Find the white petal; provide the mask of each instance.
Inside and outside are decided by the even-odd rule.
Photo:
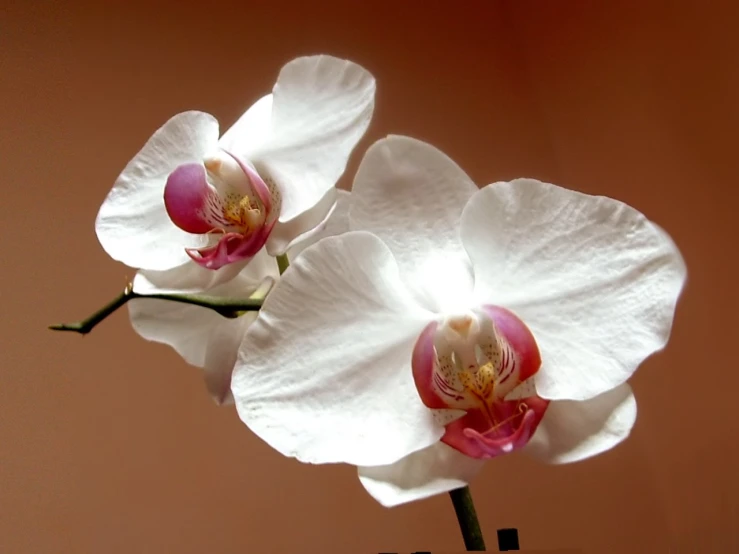
[[[232,374],[237,358],[239,346],[248,327],[257,318],[257,312],[249,312],[235,319],[226,320],[211,328],[210,335],[208,339],[204,364],[206,385],[213,399],[219,404],[233,404],[233,398],[230,388]]]
[[[196,293],[213,294],[212,289],[229,282],[235,280],[231,287],[217,290],[224,296],[246,297],[253,292],[266,277],[271,277],[275,279],[279,276],[276,260],[270,256],[263,249],[249,261],[227,265],[218,270],[209,270],[191,261],[187,263],[167,271],[138,271],[133,280],[133,290],[140,294],[175,293]]]
[[[129,313],[132,326],[139,335],[148,340],[169,345],[188,363],[194,366],[204,368],[204,379],[209,392],[218,405],[232,402],[230,391],[230,380],[240,342],[248,325],[256,319],[256,312],[246,314],[235,319],[228,319],[207,308],[155,299],[137,299],[129,302]]]
[[[360,481],[367,491],[384,506],[390,507],[425,498],[466,486],[477,475],[485,461],[469,457],[441,442],[437,442],[433,445],[411,454],[391,465],[358,468]]]
[[[346,462],[356,465],[378,465],[391,463],[438,440],[444,432],[418,397],[411,374],[411,356],[415,340],[432,315],[415,304],[404,288],[391,252],[377,237],[365,232],[350,232],[337,237],[328,237],[305,250],[293,263],[267,298],[257,320],[248,330],[241,347],[232,382],[232,389],[240,417],[256,434],[281,453],[308,463]]]
[[[594,397],[625,382],[646,357],[664,347],[669,337],[676,304],[685,280],[686,272],[680,253],[669,237],[633,208],[611,198],[591,196],[533,180],[521,179],[489,185],[476,194],[465,209],[462,222],[462,238],[473,262],[477,300],[482,303],[496,304],[514,311],[534,334],[542,355],[542,366],[535,378],[538,395],[553,400],[583,400]]]
[[[206,245],[207,237],[203,235],[194,235],[181,230],[172,223],[164,207],[163,194],[166,178],[177,167],[182,164],[202,161],[205,155],[216,147],[218,136],[218,122],[210,115],[202,112],[190,111],[176,115],[155,132],[142,149],[128,164],[120,175],[100,208],[96,222],[96,232],[102,247],[114,259],[131,267],[153,270],[168,270],[184,263],[190,259],[185,252],[186,247],[201,247]]]
[[[169,270],[161,271],[139,271],[135,276],[133,282],[134,291],[140,294],[173,293],[186,293],[201,292],[230,280],[239,274],[248,262],[229,264],[218,270],[208,270],[190,260],[184,264]]]
[[[265,245],[266,250],[273,256],[281,255],[300,242],[308,238],[319,229],[324,221],[326,221],[336,204],[337,189],[330,189],[318,203],[295,218],[287,222],[277,221]]]
[[[368,127],[374,108],[375,81],[371,74],[357,64],[329,56],[322,55],[297,58],[285,65],[279,75],[273,91],[271,131],[264,143],[248,145],[239,153],[252,161],[261,175],[273,178],[282,194],[282,206],[279,221],[283,223],[290,221],[317,204],[335,184],[344,171],[350,154]],[[319,218],[319,222],[326,216],[327,210]],[[296,234],[301,234],[309,229],[302,229]]]
[[[323,238],[339,235],[349,231],[348,212],[351,199],[351,193],[344,190],[337,190],[337,197],[335,205],[324,222],[313,231],[295,240],[288,253],[290,259],[293,259],[309,246],[316,243]]]
[[[363,158],[354,181],[349,219],[351,228],[370,231],[380,237],[390,248],[398,261],[405,279],[415,288],[423,288],[423,304],[434,310],[454,310],[448,304],[466,304],[465,294],[472,292],[472,281],[468,258],[459,240],[459,224],[464,206],[478,189],[460,167],[438,149],[424,142],[401,136],[390,136],[373,144]]]
[[[157,299],[136,299],[129,302],[129,316],[134,330],[145,339],[169,345],[189,363],[207,369],[206,382],[217,401],[222,402],[229,398],[228,383],[223,389],[224,373],[229,376],[235,360],[238,346],[248,322],[253,321],[255,314],[246,314],[234,320],[225,318],[214,311],[204,307]],[[239,275],[227,282],[199,292],[209,296],[246,299],[267,281],[278,278],[275,260],[260,252]],[[174,270],[163,272],[151,272],[139,271],[134,279],[134,290],[140,294],[181,293],[180,285],[193,275],[190,267],[183,267],[181,276]]]
[[[254,104],[222,135],[218,143],[219,147],[233,154],[241,155],[258,150],[269,138],[272,131],[271,127],[273,95],[269,94],[261,98]]]
[[[128,303],[130,320],[133,328],[139,335],[148,340],[169,345],[190,364],[199,367],[203,367],[205,360],[209,336],[211,331],[214,327],[229,321],[212,310],[202,307],[156,299],[135,299]]]
[[[614,447],[628,437],[636,420],[637,410],[636,400],[629,385],[625,383],[594,398],[584,401],[563,400],[551,402],[539,426],[530,441],[522,451],[549,463],[560,464],[575,462],[597,455]]]

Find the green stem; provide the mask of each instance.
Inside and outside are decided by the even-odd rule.
[[[278,269],[281,276],[285,271],[286,271],[290,264],[289,265],[289,260],[287,254],[277,255],[277,259]]]
[[[449,492],[459,524],[464,541],[465,547],[467,551],[486,551],[484,540],[469,487],[465,487],[453,490]]]
[[[129,301],[133,299],[158,299],[194,305],[214,310],[224,317],[231,318],[237,317],[246,311],[258,311],[262,304],[262,298],[237,299],[217,297],[202,295],[178,294],[141,294],[134,292],[130,283],[120,295],[87,318],[73,323],[66,323],[51,325],[48,329],[62,331],[70,331],[82,334],[87,334],[96,326]]]

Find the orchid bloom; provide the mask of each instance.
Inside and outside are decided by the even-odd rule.
[[[375,143],[366,153],[354,180],[346,234],[321,240],[304,251],[271,293],[242,341],[231,387],[240,416],[253,431],[281,453],[309,463],[347,463],[359,466],[360,481],[372,496],[388,507],[467,485],[487,459],[520,450],[553,464],[578,461],[605,451],[626,438],[636,418],[636,404],[627,381],[643,360],[666,345],[686,273],[682,257],[668,235],[631,207],[610,198],[591,196],[530,179],[498,182],[479,189],[453,161],[432,146],[410,138],[392,136]]]
[[[226,318],[208,308],[156,299],[134,299],[128,303],[130,321],[135,331],[146,340],[170,345],[187,363],[204,369],[205,382],[210,395],[217,404],[231,404],[233,400],[230,389],[231,375],[237,356],[238,347],[247,328],[257,318],[257,312],[249,311],[233,319]],[[262,249],[236,277],[226,282],[198,291],[203,295],[236,299],[259,298],[266,296],[279,278],[277,262]],[[191,266],[189,272],[178,268],[167,271],[138,271],[133,281],[133,290],[140,294],[173,293],[181,292],[192,279],[192,271],[200,271],[196,266]],[[302,250],[322,238],[343,233],[349,228],[347,220],[350,192],[338,190],[336,206],[325,223],[306,240],[299,243],[288,250],[289,259],[295,260]]]
[[[156,271],[179,269],[189,277],[180,284],[188,290],[204,289],[233,278],[264,246],[269,256],[279,256],[299,241],[307,238],[324,223],[336,203],[336,183],[344,170],[349,156],[367,128],[374,108],[375,81],[371,74],[355,63],[324,55],[298,58],[283,66],[272,93],[263,97],[244,113],[238,121],[219,138],[219,124],[211,114],[195,111],[180,113],[164,124],[125,168],[101,206],[95,226],[101,245],[111,257],[133,268]]]

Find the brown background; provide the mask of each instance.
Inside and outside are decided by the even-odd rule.
[[[175,552],[179,553],[445,551],[462,549],[452,508],[446,495],[387,511],[362,490],[351,466],[305,466],[276,454],[241,425],[232,409],[217,409],[206,395],[198,370],[185,365],[169,348],[144,341],[133,333],[123,310],[86,337],[46,332],[46,324],[82,317],[115,295],[133,273],[109,259],[98,245],[93,228],[94,215],[117,174],[155,129],[175,112],[194,108],[212,112],[226,126],[271,86],[281,64],[299,55],[327,52],[363,63],[378,79],[376,116],[346,175],[351,176],[365,147],[388,132],[406,134],[432,142],[453,157],[480,184],[521,176],[536,177],[590,193],[615,196],[642,210],[671,233],[687,258],[690,276],[668,350],[645,363],[633,381],[641,412],[629,442],[589,463],[548,468],[517,456],[491,462],[472,488],[491,549],[497,527],[518,526],[524,548],[580,547],[585,552],[739,552],[736,461],[739,312],[737,297],[737,124],[739,120],[739,14],[733,2],[454,1],[239,2],[4,2],[0,23],[2,209],[2,316],[0,332],[0,552]]]

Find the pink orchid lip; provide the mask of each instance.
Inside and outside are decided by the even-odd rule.
[[[207,269],[216,270],[226,265],[254,257],[265,244],[271,232],[275,222],[269,225],[263,226],[255,232],[248,236],[237,233],[226,233],[215,246],[196,249],[185,249],[188,255],[195,262]]]
[[[501,350],[495,377],[495,386],[488,390],[469,388],[467,384],[458,389],[451,385],[455,381],[444,378],[444,372],[458,371],[446,365],[437,363],[436,339],[440,323],[432,322],[423,329],[414,347],[412,358],[413,378],[422,402],[431,409],[449,409],[464,410],[466,414],[453,422],[446,424],[442,442],[471,457],[482,459],[487,459],[511,452],[526,445],[535,431],[544,415],[549,402],[535,395],[513,400],[505,400],[506,391],[510,391],[537,372],[541,364],[541,357],[533,335],[521,320],[509,310],[495,306],[483,306],[477,315],[492,322],[495,336],[506,345]],[[481,346],[476,340],[487,340],[486,336],[481,335],[472,342]]]
[[[513,433],[502,438],[493,438],[487,435],[496,433],[494,429],[489,430],[484,433],[479,432],[473,428],[468,427],[463,430],[463,434],[467,438],[475,441],[482,452],[482,456],[475,456],[490,458],[506,453],[510,452],[525,445],[528,441],[533,433],[533,428],[536,417],[536,411],[529,409],[525,409],[519,425]]]
[[[246,260],[254,256],[265,244],[276,222],[276,218],[272,217],[273,200],[269,187],[254,169],[233,154],[222,151],[233,159],[247,178],[250,186],[250,192],[256,196],[264,210],[261,224],[251,228],[246,224],[227,218],[226,213],[227,202],[208,181],[206,169],[202,163],[188,163],[178,166],[168,177],[164,191],[164,203],[168,214],[173,223],[183,230],[194,234],[223,233],[216,245],[200,248],[185,248],[186,252],[192,260],[205,268],[215,270],[232,263]]]
[[[492,410],[496,415],[497,424],[491,423],[490,414],[483,410],[469,410],[465,416],[447,425],[441,441],[472,458],[487,459],[509,453],[521,448],[527,444],[545,414],[549,401],[536,397],[530,397],[513,401],[504,401],[494,404]]]

